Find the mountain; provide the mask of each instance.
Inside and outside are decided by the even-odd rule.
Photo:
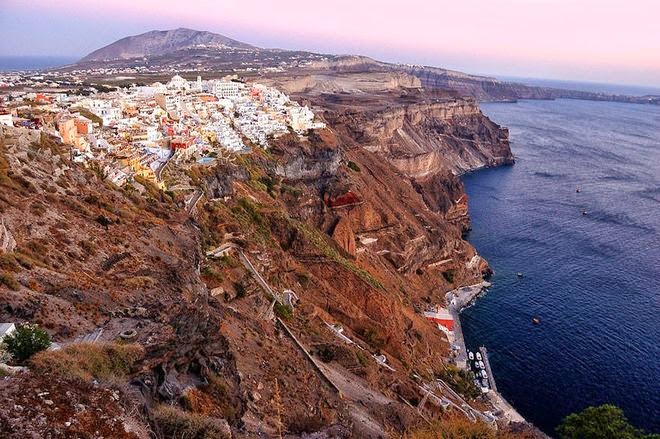
[[[520,99],[577,99],[648,104],[660,104],[660,96],[630,96],[533,86],[499,80],[492,77],[474,75],[437,67],[382,62],[363,56],[322,54],[303,51],[259,48],[212,32],[180,28],[174,30],[152,31],[121,39],[86,56],[77,63],[59,70],[109,68],[116,69],[146,67],[152,72],[176,70],[180,72],[239,72],[246,75],[258,70],[263,77],[265,68],[299,80],[306,75],[315,76],[310,80],[317,83],[316,91],[323,91],[336,76],[362,74],[395,74],[418,78],[422,87],[432,90],[454,91],[460,95],[473,97],[480,101],[514,101]],[[107,81],[112,83],[114,78],[108,76]],[[309,78],[301,81],[309,82]]]
[[[126,37],[93,52],[83,58],[80,62],[120,60],[165,55],[184,49],[199,48],[199,47],[215,49],[256,49],[255,47],[221,35],[205,31],[200,31],[184,28],[161,31],[156,30],[133,36]]]

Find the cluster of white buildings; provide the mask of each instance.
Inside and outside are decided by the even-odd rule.
[[[204,81],[199,76],[194,80],[187,80],[175,74],[169,82],[138,86],[85,96],[58,91],[43,93],[13,92],[0,97],[0,124],[39,127],[50,131],[71,146],[72,159],[102,170],[109,180],[120,186],[132,181],[138,176],[149,180],[164,188],[159,173],[170,158],[175,164],[192,163],[210,163],[222,150],[229,152],[248,152],[254,146],[268,148],[271,140],[282,134],[293,132],[303,135],[309,130],[324,128],[324,124],[315,120],[313,110],[300,105],[278,90],[259,84],[244,83],[235,77]],[[37,107],[42,116],[37,120],[24,117],[24,113],[31,113]]]

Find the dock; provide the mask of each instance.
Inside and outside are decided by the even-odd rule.
[[[487,349],[483,346],[479,348],[484,364],[485,368],[488,375],[488,380],[491,390],[497,393],[497,389],[493,373],[490,366],[488,358]]]
[[[460,312],[477,298],[476,297],[491,284],[485,281],[477,284],[459,288],[448,292],[445,295],[448,302],[448,310],[454,318],[454,323],[453,336],[448,337],[450,344],[458,349],[454,358],[456,366],[464,370],[468,370],[467,353],[460,320]]]

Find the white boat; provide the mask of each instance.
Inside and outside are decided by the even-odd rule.
[[[468,352],[468,357],[470,361],[474,360],[474,356],[473,352],[468,351],[470,352]]]
[[[478,364],[480,369],[485,369],[485,365],[484,365],[483,361],[479,361]]]
[[[482,359],[482,357],[480,353],[478,352],[477,351],[476,356],[477,361],[481,361]]]
[[[488,379],[488,376],[486,371],[484,369],[481,373],[481,377],[485,379]]]

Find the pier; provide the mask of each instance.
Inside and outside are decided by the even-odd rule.
[[[454,318],[454,324],[453,335],[448,337],[450,344],[458,348],[454,358],[456,366],[465,370],[469,369],[467,362],[467,353],[460,320],[460,312],[477,298],[476,297],[491,284],[485,281],[478,284],[459,288],[446,293],[446,297],[448,304],[448,310]]]
[[[491,390],[497,393],[497,389],[493,373],[490,366],[488,358],[487,349],[483,346],[479,348],[484,364],[485,368],[488,375],[488,380]]]

